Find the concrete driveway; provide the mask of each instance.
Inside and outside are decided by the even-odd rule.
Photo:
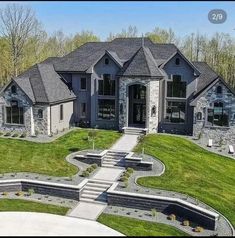
[[[88,220],[63,216],[55,215],[43,213],[21,212],[0,212],[0,225],[1,227],[0,232],[0,236],[123,236],[122,234],[110,228],[95,221]]]

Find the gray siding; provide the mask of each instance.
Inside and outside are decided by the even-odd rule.
[[[178,54],[172,58],[164,67],[164,71],[165,71],[167,75],[164,80],[165,82],[161,82],[161,89],[163,92],[161,102],[162,108],[158,108],[162,111],[159,126],[159,131],[161,132],[163,131],[171,133],[190,133],[191,135],[193,128],[192,126],[193,122],[193,109],[189,104],[194,92],[195,92],[196,86],[196,77],[194,74],[194,69]],[[182,80],[187,82],[186,101],[186,119],[185,123],[172,123],[164,122],[164,117],[166,109],[166,86],[167,86],[166,82],[167,77],[171,79],[171,75],[181,75],[182,79]],[[175,60],[177,57],[180,58],[180,65],[175,65]]]
[[[113,128],[117,129],[118,127],[118,116],[119,118],[118,110],[119,106],[118,105],[119,84],[119,80],[116,76],[117,72],[120,70],[119,68],[113,60],[107,55],[106,55],[100,59],[94,67],[93,69],[93,73],[91,77],[91,125],[92,127],[97,126],[100,128],[105,128],[109,129]],[[114,99],[115,101],[115,109],[116,119],[114,120],[106,120],[98,119],[98,99]],[[116,89],[115,96],[99,96],[98,93],[98,80],[101,79],[103,74],[111,74],[113,79],[115,79],[116,83]],[[109,58],[109,64],[107,65],[106,66],[104,62],[105,58]]]

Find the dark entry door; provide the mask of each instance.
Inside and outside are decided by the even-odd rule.
[[[145,104],[135,103],[133,105],[133,123],[136,124],[144,124],[146,119],[146,106]]]

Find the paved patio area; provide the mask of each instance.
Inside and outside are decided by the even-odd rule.
[[[95,221],[88,220],[76,218],[62,216],[43,213],[19,212],[1,212],[0,221],[1,226],[0,233],[1,236],[123,236],[122,234],[110,228]]]
[[[135,135],[125,134],[109,149],[111,150],[124,151],[131,152],[137,144],[138,142],[137,140],[139,135]]]

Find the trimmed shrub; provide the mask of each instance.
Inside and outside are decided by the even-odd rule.
[[[175,221],[176,219],[176,215],[174,214],[170,214],[168,217],[169,220]]]
[[[90,166],[94,169],[95,169],[99,166],[97,164],[93,164]]]
[[[89,167],[85,170],[89,173],[93,172],[94,169],[91,167]]]
[[[203,227],[198,226],[194,228],[194,231],[197,232],[203,232],[204,228],[203,230]]]
[[[23,196],[24,194],[24,192],[20,191],[19,191],[14,194],[17,196]]]
[[[124,187],[127,188],[128,186],[128,180],[124,182]]]
[[[11,133],[9,132],[7,132],[3,135],[6,136],[11,136]]]
[[[18,137],[20,135],[17,133],[15,133],[11,136],[14,137]]]
[[[3,196],[7,196],[8,194],[8,192],[3,192],[2,194]]]
[[[157,215],[157,210],[155,208],[151,209],[151,211],[152,217],[156,217]]]
[[[26,131],[25,133],[24,131],[20,136],[20,138],[25,138],[27,135]]]
[[[0,132],[0,136],[1,136],[5,133],[2,132]]]
[[[83,171],[82,174],[83,177],[89,177],[89,172],[87,171]]]
[[[30,196],[35,193],[34,189],[33,188],[29,188],[31,189],[28,189],[28,195]]]
[[[134,170],[133,168],[129,168],[128,166],[127,171],[130,175],[131,174],[135,171]]]
[[[190,224],[189,220],[184,220],[182,223],[183,226],[189,226]]]
[[[124,176],[123,175],[120,179],[120,181],[124,182],[127,181],[128,181],[128,177]]]

